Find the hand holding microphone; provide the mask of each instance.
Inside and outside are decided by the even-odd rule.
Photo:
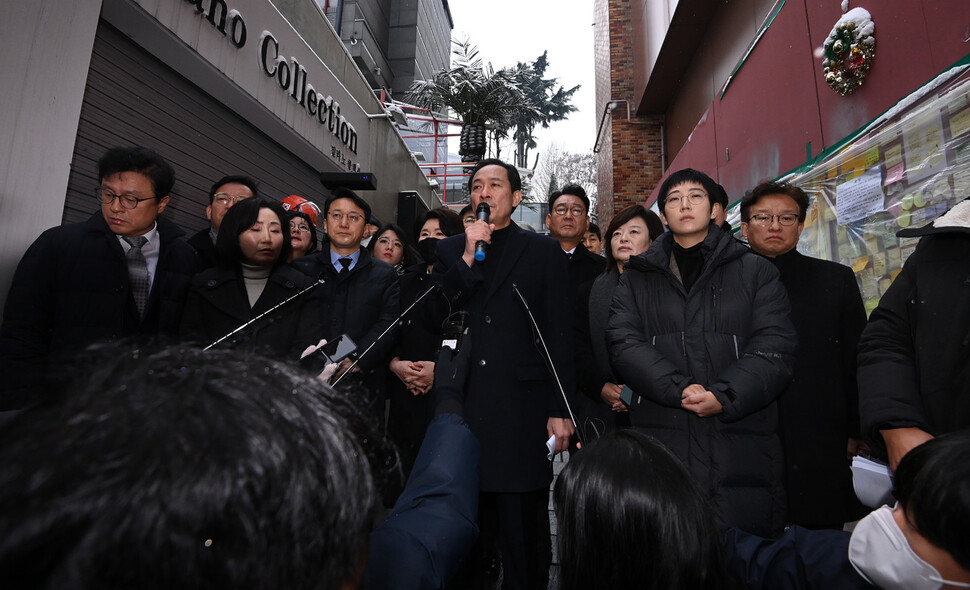
[[[476,212],[476,218],[487,223],[489,222],[490,212],[490,206],[485,202],[481,202],[478,206]],[[475,245],[475,252],[474,257],[476,261],[483,262],[485,259],[487,247],[487,243],[483,240],[478,240]]]
[[[488,203],[483,202],[478,205],[476,212],[476,221],[465,228],[466,242],[463,258],[470,268],[476,262],[484,262],[491,234],[494,228],[489,222],[490,212],[490,207]]]

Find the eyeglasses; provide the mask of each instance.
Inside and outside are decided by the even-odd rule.
[[[583,208],[579,207],[574,207],[570,208],[565,206],[556,206],[552,211],[554,215],[561,217],[567,215],[567,213],[571,214],[575,217],[585,216],[586,212]]]
[[[670,206],[677,207],[681,206],[683,199],[686,198],[691,205],[700,205],[704,200],[708,198],[708,194],[701,192],[692,192],[685,196],[687,197],[682,197],[678,194],[672,195],[667,197],[665,207],[668,205]]]
[[[238,195],[234,196],[224,192],[218,192],[213,197],[213,201],[225,206],[231,206],[249,197],[249,195]]]
[[[127,209],[135,209],[143,201],[154,200],[156,197],[140,198],[133,194],[129,193],[118,195],[108,188],[104,187],[96,187],[94,190],[96,197],[105,205],[110,205],[116,198],[119,199],[123,207]]]
[[[356,224],[363,221],[364,219],[363,215],[353,212],[345,214],[338,212],[328,212],[328,218],[335,223],[341,223],[345,219],[351,224]]]
[[[291,233],[296,232],[309,232],[310,230],[309,226],[304,223],[290,223],[290,229]]]
[[[465,226],[472,225],[476,221],[476,217],[466,217],[462,220]]]
[[[402,242],[398,240],[393,240],[390,238],[381,236],[377,243],[382,245],[395,247],[399,248],[403,248]]]
[[[794,214],[767,215],[765,214],[757,214],[751,216],[750,221],[762,227],[767,227],[771,225],[774,219],[777,219],[779,224],[786,227],[795,225],[798,221],[798,215]]]

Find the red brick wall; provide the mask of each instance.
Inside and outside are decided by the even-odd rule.
[[[612,132],[611,127],[602,120],[602,114],[612,92],[610,60],[610,25],[609,10],[610,0],[594,0],[594,46],[596,111],[600,134],[598,145],[597,161],[597,197],[596,212],[601,229],[605,230],[613,211]]]
[[[595,8],[596,22],[595,36],[597,113],[601,116],[609,101],[620,101],[615,109],[606,115],[599,144],[598,163],[598,196],[597,211],[600,227],[605,229],[614,213],[632,204],[643,204],[659,181],[663,170],[662,145],[662,117],[636,117],[634,34],[631,16],[631,0],[596,0]]]

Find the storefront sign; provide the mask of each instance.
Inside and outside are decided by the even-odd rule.
[[[289,63],[280,54],[280,44],[271,32],[263,31],[260,42],[260,63],[266,75],[276,79],[279,87],[284,91],[289,91],[290,96],[304,108],[310,117],[315,117],[318,122],[326,127],[348,149],[355,154],[357,153],[357,131],[340,115],[341,107],[330,95],[325,98],[307,81],[307,69],[292,56]]]
[[[235,10],[230,11],[224,0],[210,0],[207,6],[203,7],[203,0],[185,0],[190,4],[194,5],[197,13],[202,16],[223,35],[228,37],[232,44],[241,49],[245,45],[247,37],[246,26],[239,12]],[[227,32],[227,23],[230,28]]]
[[[230,7],[231,0],[184,0],[178,3],[185,9],[174,12],[165,8],[166,0],[136,0],[158,20],[257,100],[273,112],[343,169],[357,171],[367,164],[368,154],[361,152],[355,122],[366,127],[366,114],[328,67],[306,44],[270,2],[263,0],[238,0]],[[252,43],[254,28],[247,21],[261,25],[257,43]],[[194,21],[185,18],[186,13],[199,17]],[[340,103],[353,105],[349,112]],[[334,59],[350,59],[342,54]],[[272,88],[276,95],[272,96],[267,88]]]

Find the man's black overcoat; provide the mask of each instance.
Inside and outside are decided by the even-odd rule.
[[[542,355],[525,307],[513,291],[513,283],[526,299],[541,330],[566,393],[571,396],[575,388],[575,374],[572,364],[570,289],[566,266],[567,258],[556,240],[521,229],[512,222],[502,256],[469,266],[462,260],[465,244],[464,234],[444,239],[437,247],[433,277],[441,284],[452,311],[468,310],[472,348],[472,365],[466,387],[465,418],[482,445],[481,491],[516,493],[534,491],[550,484],[552,471],[545,444],[548,437],[546,426],[549,417],[568,417],[564,402]],[[443,297],[437,297],[436,315],[443,319],[449,308]],[[484,265],[496,264],[491,280],[487,279]]]
[[[99,209],[85,222],[56,227],[45,231],[27,250],[17,268],[5,306],[3,324],[0,330],[0,374],[4,375],[0,408],[17,408],[35,399],[36,388],[48,371],[48,362],[77,352],[92,343],[129,337],[176,336],[191,277],[198,264],[196,253],[182,238],[184,232],[175,224],[161,217],[157,219],[160,249],[145,317],[139,317],[130,289],[125,253],[116,234],[112,232]]]
[[[779,398],[780,432],[785,453],[788,523],[812,527],[838,524],[859,518],[861,509],[852,490],[850,465],[846,455],[847,438],[859,437],[858,394],[856,383],[856,361],[859,339],[866,322],[865,310],[852,270],[840,264],[808,257],[793,250],[772,259],[779,270],[791,304],[791,318],[798,336],[793,380]]]

